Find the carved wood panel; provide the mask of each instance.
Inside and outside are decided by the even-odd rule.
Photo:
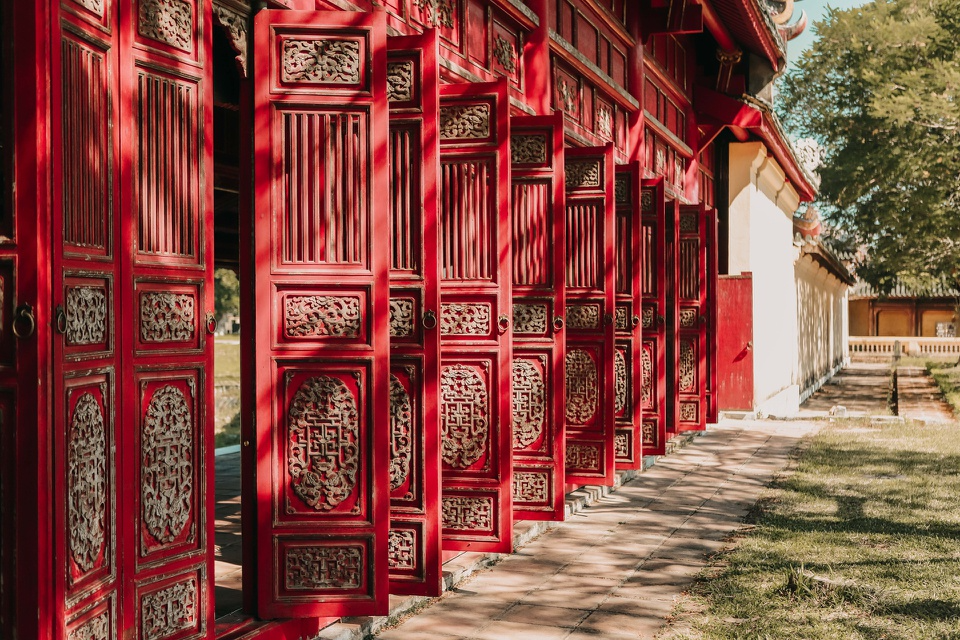
[[[707,242],[709,214],[703,206],[685,206],[680,208],[677,229],[679,239],[677,251],[676,288],[676,318],[677,346],[675,361],[675,373],[671,381],[676,385],[676,412],[675,417],[678,430],[700,430],[706,428],[707,394],[708,381],[707,372],[707,336],[709,319],[711,312],[708,306]]]
[[[640,195],[641,289],[642,309],[641,313],[642,345],[640,364],[642,423],[641,439],[644,454],[660,455],[665,451],[667,414],[666,360],[667,356],[667,272],[665,234],[665,219],[667,207],[665,199],[663,180],[644,180]]]

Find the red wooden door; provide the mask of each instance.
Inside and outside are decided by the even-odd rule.
[[[707,261],[706,262],[706,285],[707,289],[706,300],[707,309],[706,316],[708,320],[706,338],[707,342],[706,357],[707,383],[706,397],[707,407],[706,422],[713,424],[717,423],[719,415],[717,387],[718,387],[718,283],[719,276],[718,267],[718,218],[716,209],[706,209],[705,216]]]
[[[390,322],[391,355],[390,394],[391,459],[390,464],[391,515],[388,556],[391,593],[437,596],[442,591],[439,505],[440,497],[438,397],[439,345],[436,317],[439,307],[439,286],[437,206],[437,186],[439,151],[437,137],[438,95],[438,44],[435,30],[429,30],[422,36],[388,38],[387,95],[390,106],[390,205],[391,209]]]
[[[678,369],[679,355],[679,317],[678,278],[680,269],[679,238],[680,203],[678,199],[666,201],[665,213],[666,258],[664,264],[664,269],[666,305],[665,309],[666,327],[665,353],[666,359],[665,379],[666,389],[666,410],[665,431],[668,439],[674,436],[678,431],[677,419],[679,411]]]
[[[677,225],[676,282],[674,290],[676,299],[676,338],[675,375],[676,403],[675,424],[678,432],[704,429],[706,424],[707,356],[707,330],[708,322],[706,264],[707,226],[708,214],[702,205],[696,206],[681,206]]]
[[[615,369],[615,459],[617,468],[639,469],[642,462],[641,419],[642,342],[641,335],[641,275],[642,255],[640,210],[641,192],[640,166],[638,162],[617,166],[615,182],[616,224],[616,300],[615,323],[616,336]]]
[[[262,11],[255,18],[255,211],[254,218],[256,334],[257,560],[259,617],[385,614],[388,599],[389,457],[389,203],[381,196],[389,190],[385,20],[383,13]]]
[[[612,145],[600,148],[567,149],[565,153],[566,221],[566,327],[565,384],[566,390],[565,423],[565,462],[567,483],[612,484],[615,466],[614,455],[615,419],[614,371],[615,367],[614,338],[615,287],[614,266],[615,211],[613,198],[614,176]]]
[[[512,187],[513,332],[512,394],[513,400],[513,510],[515,519],[540,520],[562,520],[564,513],[564,443],[563,418],[565,405],[564,364],[565,345],[562,315],[565,303],[564,259],[563,116],[559,112],[552,116],[515,117],[510,120]]]
[[[442,482],[441,517],[444,549],[508,552],[512,549],[511,478],[511,346],[509,332],[511,306],[508,107],[506,85],[503,81],[493,84],[441,85],[439,131],[441,164],[440,191],[441,344],[440,407]]]
[[[718,342],[717,366],[718,372],[717,399],[718,411],[754,411],[753,316],[753,289],[752,274],[746,273],[738,276],[724,276],[718,279],[717,306],[717,333],[724,338]]]
[[[641,193],[642,249],[642,304],[641,323],[642,327],[641,376],[642,440],[644,454],[661,455],[665,452],[667,412],[666,389],[666,361],[667,341],[666,326],[667,304],[666,289],[666,232],[665,215],[666,207],[663,178],[644,181]]]

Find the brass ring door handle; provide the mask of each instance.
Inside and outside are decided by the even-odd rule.
[[[31,305],[24,303],[17,306],[14,312],[14,316],[12,322],[12,331],[15,337],[21,340],[27,339],[35,333],[36,327],[36,319]]]

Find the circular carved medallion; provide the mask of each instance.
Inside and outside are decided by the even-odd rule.
[[[486,385],[480,375],[472,368],[460,364],[443,367],[440,378],[441,398],[441,452],[443,461],[451,467],[466,468],[478,461],[486,450],[489,430],[489,404]]]

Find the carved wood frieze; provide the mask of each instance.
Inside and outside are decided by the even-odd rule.
[[[651,421],[643,421],[641,428],[642,445],[647,446],[657,446],[657,433],[656,424]]]
[[[472,368],[458,364],[442,367],[440,379],[441,411],[441,455],[444,463],[455,468],[466,468],[478,461],[488,449],[490,414],[488,391],[485,380]]]
[[[515,471],[513,476],[512,493],[514,502],[537,503],[543,503],[550,502],[550,490],[549,475],[546,471],[541,472],[537,471]]]
[[[396,376],[390,375],[390,412],[391,450],[389,474],[391,490],[395,490],[405,483],[409,475],[412,457],[413,425],[413,413],[411,399],[406,389]]]
[[[580,444],[568,443],[566,447],[565,458],[565,464],[568,468],[579,469],[599,469],[600,465],[600,454],[597,446]]]
[[[77,4],[91,12],[102,18],[104,15],[104,4],[103,0],[74,0]]]
[[[286,549],[284,567],[284,585],[286,589],[294,591],[339,590],[357,589],[361,586],[364,570],[364,549],[359,546],[298,546]]]
[[[624,432],[617,432],[615,435],[614,445],[615,457],[619,459],[630,459],[630,451],[628,434]]]
[[[547,333],[547,306],[544,304],[521,304],[515,303],[513,307],[514,333],[521,334],[534,334],[541,335]]]
[[[653,394],[653,369],[651,348],[645,345],[641,350],[641,372],[642,376],[641,395],[641,400],[644,407],[652,406]]]
[[[414,531],[390,529],[388,537],[388,565],[390,570],[412,570],[416,569],[417,548],[416,547],[416,537]]]
[[[596,413],[599,395],[599,378],[596,363],[589,353],[581,349],[573,349],[567,353],[565,358],[566,370],[565,374],[566,386],[566,416],[569,423],[576,424],[585,424],[591,420]]]
[[[578,89],[575,83],[570,82],[565,78],[560,78],[556,83],[558,103],[563,111],[568,114],[573,115],[577,115],[578,93]]]
[[[292,338],[356,338],[360,335],[362,319],[361,300],[356,296],[289,296],[284,299],[284,331],[286,336]]]
[[[106,290],[102,287],[83,287],[68,287],[65,298],[66,330],[66,343],[72,345],[104,344],[106,340],[108,308]]]
[[[679,389],[682,391],[693,391],[696,377],[696,359],[694,345],[690,340],[680,340],[678,371],[679,379]]]
[[[330,511],[352,495],[355,489],[361,456],[359,434],[359,415],[355,396],[343,381],[333,377],[320,375],[308,379],[301,384],[290,405],[287,417],[287,459],[291,488],[294,494],[309,507],[317,511]]]
[[[105,420],[101,406],[92,393],[86,392],[80,396],[74,408],[69,431],[67,504],[70,548],[72,559],[81,572],[87,572],[95,567],[105,543],[108,469]]]
[[[532,444],[542,436],[546,413],[546,386],[542,372],[536,365],[526,360],[515,359],[512,364],[512,388],[513,446],[517,449],[522,449]]]
[[[679,420],[687,422],[697,422],[698,418],[697,403],[693,402],[681,402],[679,408]]]
[[[443,303],[441,307],[440,325],[441,335],[489,335],[491,328],[491,311],[489,303]]]
[[[168,543],[177,539],[191,518],[194,486],[194,425],[189,404],[181,389],[170,385],[165,385],[154,392],[144,416],[141,435],[141,487],[142,519],[148,533],[157,543]]]
[[[494,511],[492,498],[483,497],[445,496],[442,500],[441,516],[443,528],[448,529],[474,531],[493,531],[493,517]]]
[[[143,36],[187,52],[193,51],[193,6],[188,0],[140,0],[139,7],[138,33]]]
[[[192,577],[144,596],[140,604],[140,627],[143,640],[159,640],[171,637],[184,630],[196,627],[199,619],[198,584],[197,579]]]
[[[248,77],[248,44],[249,40],[248,29],[248,17],[218,3],[213,4],[213,15],[222,28],[226,30],[231,46],[237,55],[236,59],[242,73],[243,77]]]
[[[613,140],[614,128],[614,118],[612,110],[608,105],[603,104],[599,104],[596,113],[596,132],[601,136],[609,140]]]
[[[509,41],[497,34],[494,43],[493,56],[502,68],[507,72],[511,74],[515,72],[517,67],[516,52],[514,45]]]
[[[420,10],[421,17],[421,21],[428,26],[448,28],[449,29],[454,27],[454,9],[453,0],[413,0],[413,6]]]
[[[412,61],[398,61],[387,63],[387,96],[389,101],[398,102],[408,102],[414,99],[414,65]]]
[[[479,139],[487,139],[490,135],[490,105],[485,103],[478,104],[445,106],[440,108],[440,140]]]
[[[601,173],[600,161],[596,160],[571,160],[565,162],[565,180],[567,188],[596,187],[600,187]]]
[[[90,619],[81,625],[71,630],[68,636],[68,640],[110,640],[113,636],[111,626],[110,614],[107,610]]]
[[[394,298],[389,301],[389,329],[391,338],[399,338],[412,337],[414,334],[414,310],[415,300],[407,298]]]
[[[573,329],[596,329],[600,327],[600,305],[596,304],[569,304],[567,307],[567,318],[568,326]]]
[[[511,156],[512,163],[517,164],[546,164],[547,144],[545,135],[513,135],[510,140]]]
[[[313,83],[350,85],[359,83],[361,78],[360,42],[353,40],[330,40],[312,39],[306,40],[287,39],[283,41],[280,79],[287,83]]]
[[[143,292],[140,297],[140,337],[143,342],[183,342],[193,340],[196,329],[195,299],[193,295],[161,292]]]
[[[621,350],[616,350],[614,359],[615,403],[615,410],[618,414],[629,408],[629,391],[630,385],[629,374],[624,354]]]

